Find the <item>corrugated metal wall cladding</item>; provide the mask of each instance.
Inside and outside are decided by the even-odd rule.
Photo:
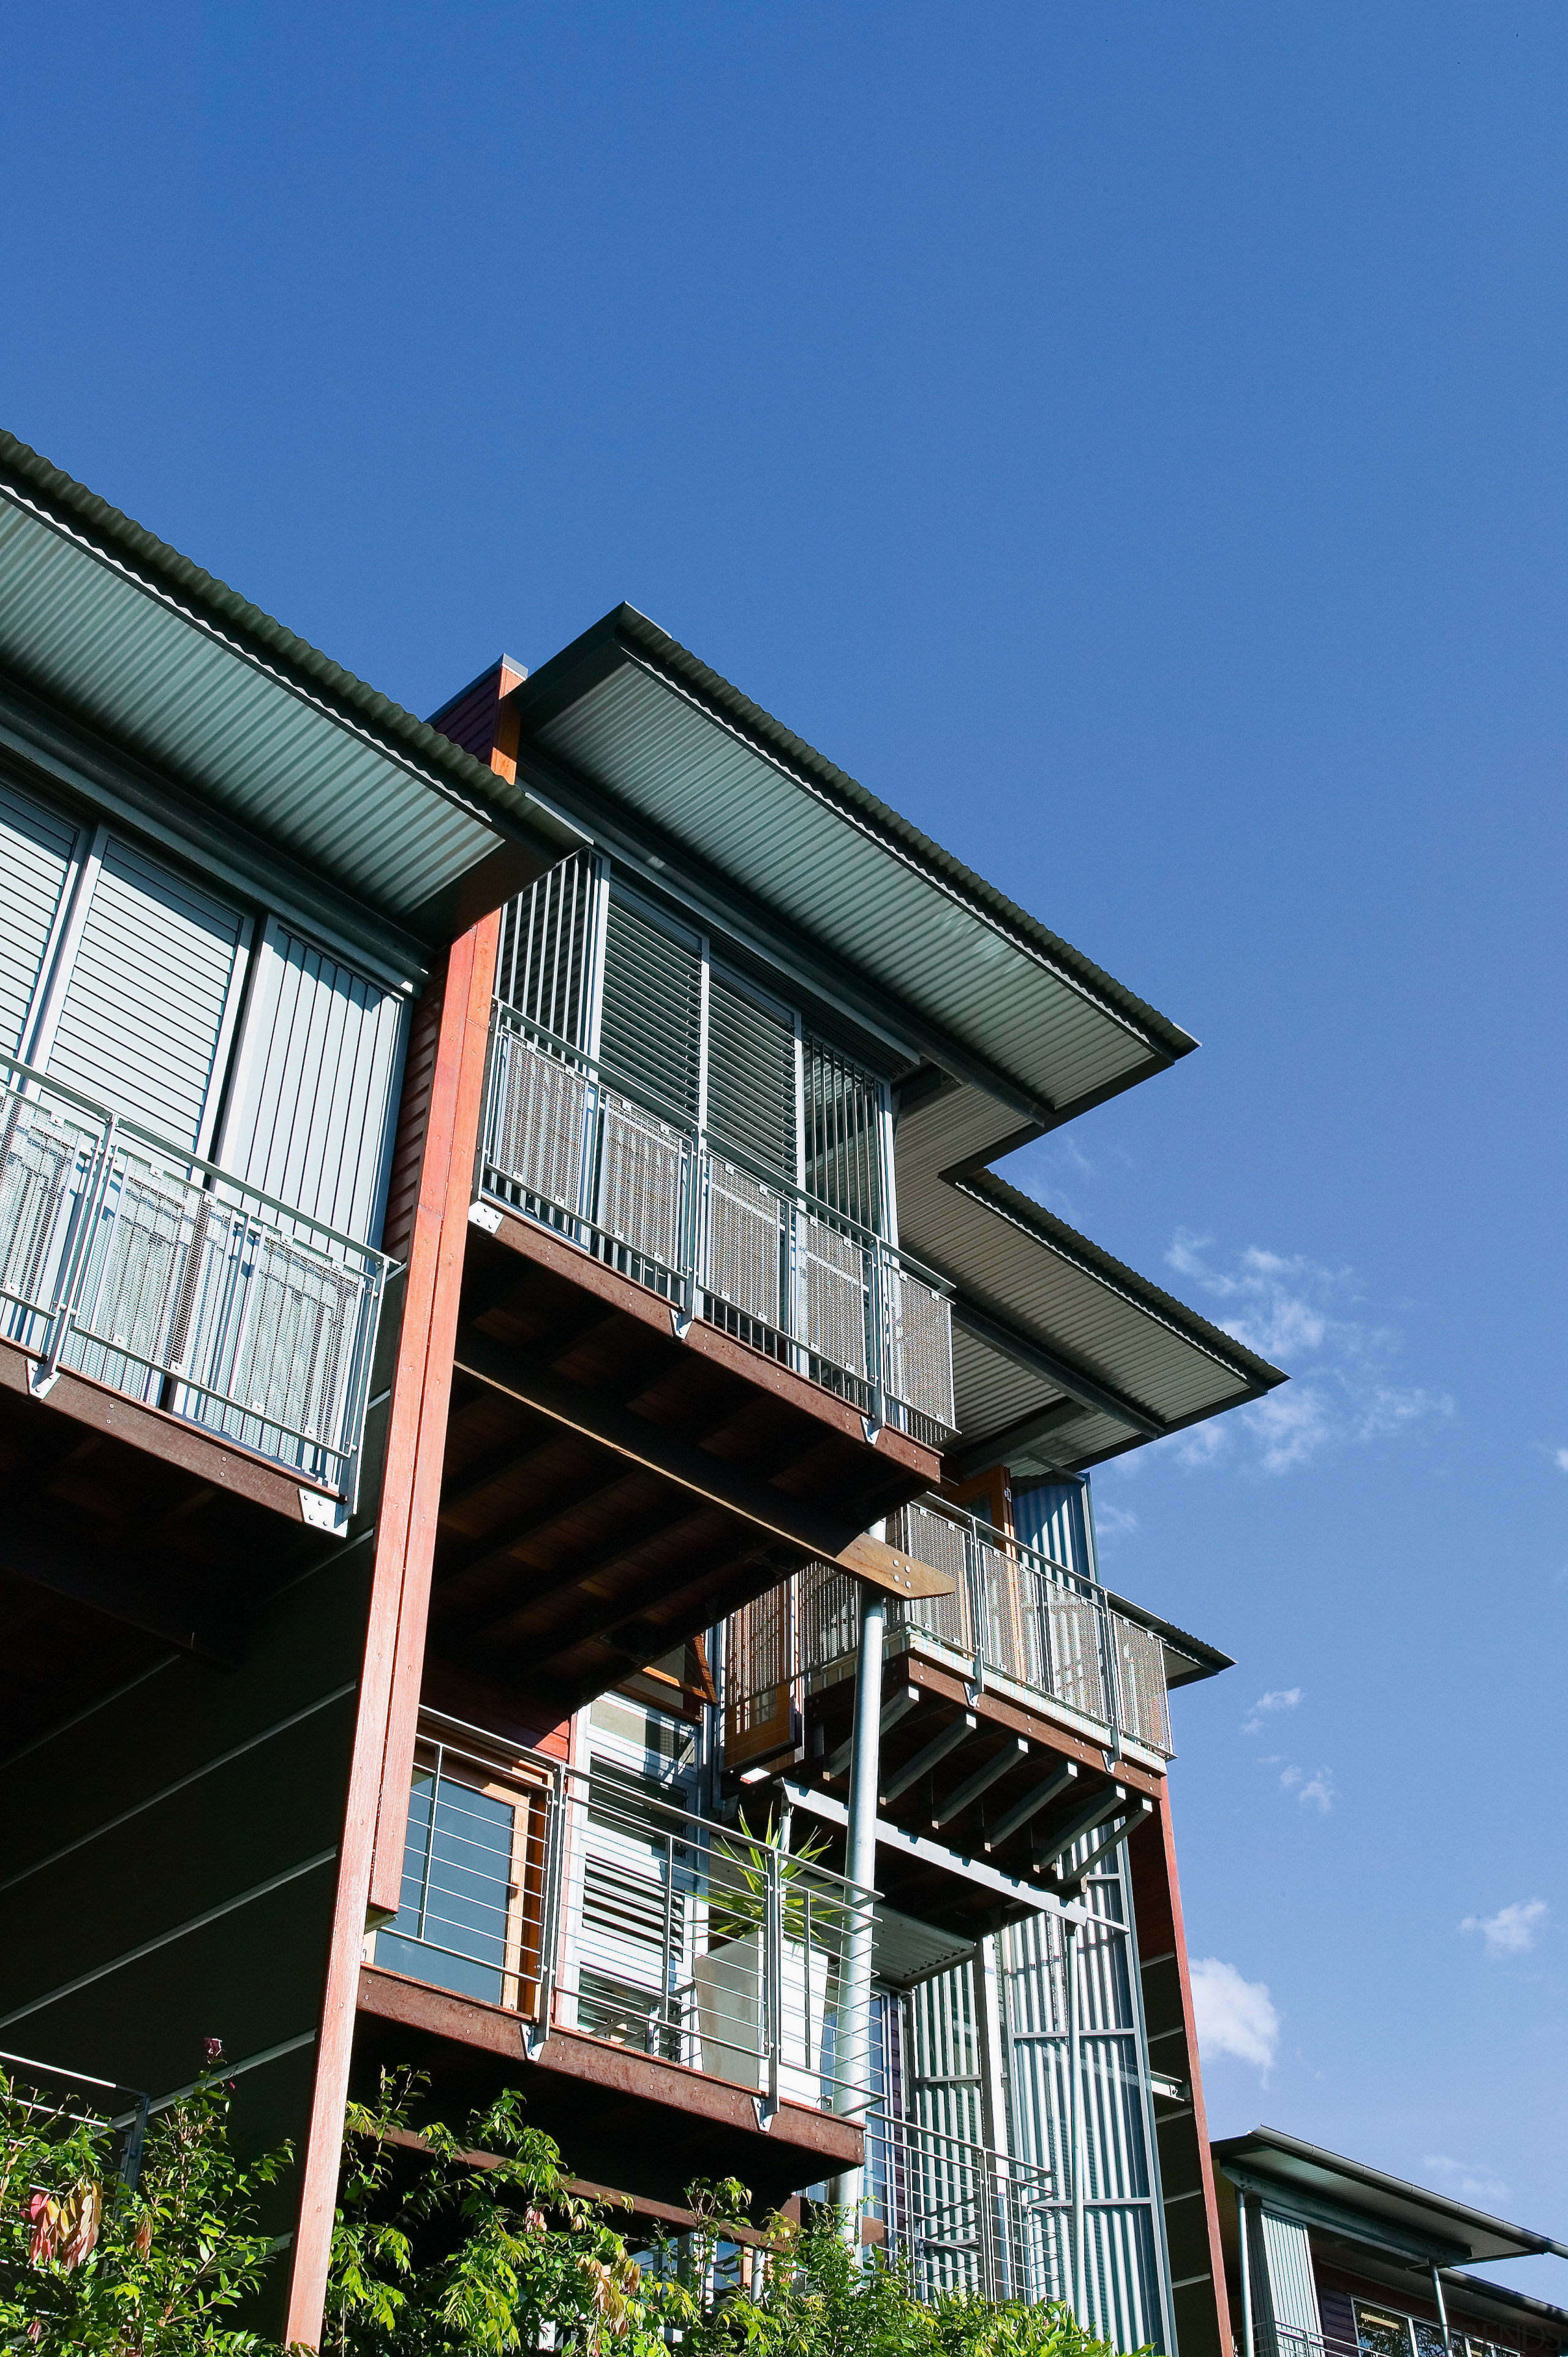
[[[38,521],[0,500],[0,652],[27,678],[177,777],[192,777],[204,796],[237,819],[293,838],[296,851],[355,890],[399,909],[410,909],[482,857],[496,839],[492,831],[381,751],[206,635],[126,580],[74,550]]]
[[[48,1058],[49,1071],[92,1097],[104,1098],[177,1143],[197,1145],[213,1078],[213,1063],[241,931],[239,913],[113,838],[105,848]]]
[[[1273,2323],[1317,2339],[1322,2334],[1308,2230],[1254,2201],[1249,2204],[1249,2245],[1253,2278],[1261,2292],[1266,2316]]]
[[[836,941],[889,986],[993,1055],[1005,1039],[1004,1060],[1040,1091],[1061,1102],[1136,1066],[1149,1052],[1147,1041],[902,858],[641,673],[620,671],[540,731],[540,743],[575,762],[597,782],[652,814],[807,930]]]
[[[0,783],[0,898],[4,900],[5,920],[0,926],[0,1050],[16,1055],[63,888],[74,840],[74,831],[61,817]]]
[[[398,1044],[403,1002],[281,927],[269,928],[250,1024],[246,1084],[225,1142],[223,1161],[252,1182],[362,1241],[371,1241],[381,1200],[382,1165],[387,1148],[388,1103]]]

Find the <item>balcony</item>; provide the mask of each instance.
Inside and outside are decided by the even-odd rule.
[[[861,2159],[861,2130],[844,2115],[865,2111],[872,2091],[847,2079],[835,2032],[846,1950],[856,1931],[871,1934],[873,1897],[822,1868],[810,1846],[792,1852],[759,1830],[712,1822],[600,1763],[585,1772],[538,1753],[507,1754],[475,1731],[430,1718],[417,1750],[399,1915],[368,1938],[361,2009],[451,2049],[465,2046],[531,2059],[530,2117],[560,2136],[575,2164],[631,2192],[681,2191],[671,2153],[689,2169],[771,2176],[776,2199]],[[642,2184],[625,2147],[627,2110],[645,2114],[651,2138]]]
[[[873,1430],[886,1425],[935,1449],[955,1429],[950,1302],[943,1282],[854,1221],[764,1171],[499,1000],[494,1007],[480,1153],[482,1194],[554,1232],[668,1302],[679,1325],[698,1318],[854,1406]]]
[[[888,1599],[883,1688],[877,1882],[890,1904],[933,1927],[972,1937],[1026,1911],[1042,1889],[1066,1895],[1151,1813],[1171,1749],[1166,1677],[1188,1668],[1174,1632],[1144,1618],[1085,1577],[932,1495],[888,1518],[889,1541],[953,1577],[954,1593],[929,1600]],[[835,1566],[819,1561],[728,1618],[722,1650],[723,1765],[752,1785],[769,1783],[834,1830],[844,1826],[858,1633],[855,1584]]]
[[[370,1370],[387,1266],[384,1257],[13,1060],[0,1059],[0,1335],[29,1355],[31,1393],[45,1397],[65,1372],[179,1418],[328,1493],[341,1524],[355,1503]]]
[[[887,1605],[887,1653],[918,1653],[953,1668],[974,1700],[990,1691],[1037,1710],[1097,1743],[1130,1741],[1160,1764],[1172,1758],[1164,1641],[1152,1628],[1115,1609],[1102,1588],[1034,1549],[936,1498],[909,1504],[888,1521],[891,1544],[952,1577],[951,1596]],[[840,1571],[820,1563],[731,1619],[725,1634],[725,1764],[736,1768],[798,1745],[807,1698],[850,1676],[858,1645],[854,1584]]]

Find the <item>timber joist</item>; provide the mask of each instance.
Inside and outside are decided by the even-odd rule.
[[[869,1526],[921,1491],[938,1459],[898,1434],[867,1444],[860,1418],[843,1403],[713,1329],[677,1333],[666,1302],[526,1222],[506,1219],[496,1236],[469,1228],[435,1547],[430,1652],[451,1669],[482,1674],[556,1712],[565,1711],[682,1644],[813,1557],[826,1557],[899,1596],[943,1592],[944,1577],[866,1536]]]
[[[1104,1869],[1116,1845],[1141,1825],[1158,1805],[1158,1780],[1142,1767],[1083,1741],[1001,1696],[970,1691],[961,1680],[909,1652],[900,1652],[885,1669],[878,1804],[879,1819],[921,1839],[921,1855],[879,1844],[876,1885],[891,1906],[943,1928],[976,1936],[1027,1911],[1026,1902],[1011,1903],[996,1888],[998,1875],[1064,1900],[1079,1894],[1082,1876]],[[807,1697],[806,1764],[795,1772],[841,1801],[847,1793],[853,1681],[846,1678]],[[937,1848],[982,1870],[970,1878],[941,1864]]]

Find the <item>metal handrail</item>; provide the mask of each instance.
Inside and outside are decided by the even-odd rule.
[[[844,1957],[853,1927],[869,1921],[876,1896],[762,1835],[705,1817],[601,1766],[583,1770],[533,1751],[510,1754],[477,1748],[471,1731],[426,1713],[404,1852],[403,1908],[374,1937],[375,1963],[520,2012],[542,2038],[552,2028],[575,2029],[748,2088],[768,2117],[787,2099],[816,2108],[865,2111],[874,2091],[843,2079],[835,2030]]]
[[[866,2121],[866,2178],[869,2214],[882,2225],[886,2249],[908,2264],[919,2296],[928,2299],[943,2290],[965,2290],[1032,2303],[1069,2297],[1069,2283],[1063,2262],[1072,2202],[1049,2169],[934,2126],[877,2110]]]
[[[333,1492],[353,1512],[373,1349],[390,1262],[376,1249],[15,1057],[0,1056],[0,1332],[38,1359],[31,1387],[44,1396],[67,1368],[200,1425]]]
[[[867,1226],[766,1167],[650,1090],[497,1000],[493,1004],[478,1191],[542,1222],[669,1299],[679,1320],[704,1316],[829,1388],[854,1397],[873,1426],[890,1420],[932,1442],[953,1429],[950,1284]]]
[[[889,1519],[888,1536],[910,1555],[950,1574],[953,1593],[928,1599],[890,1599],[891,1633],[957,1656],[973,1695],[998,1677],[1063,1707],[1118,1741],[1124,1737],[1169,1759],[1172,1754],[1163,1645],[1154,1631],[1112,1607],[1098,1584],[928,1493]],[[724,1649],[725,1753],[737,1764],[793,1747],[808,1679],[853,1655],[857,1641],[852,1580],[836,1566],[820,1562],[730,1617]]]

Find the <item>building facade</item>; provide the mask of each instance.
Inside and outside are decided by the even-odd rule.
[[[16,443],[0,438],[0,1438],[11,1506],[0,1541],[7,1738],[0,2044],[165,2097],[188,2083],[201,2038],[224,2038],[242,2137],[295,2138],[285,2330],[317,2336],[345,2099],[386,2061],[417,2062],[453,2105],[511,2083],[588,2182],[676,2220],[691,2177],[736,2174],[764,2204],[834,2197],[926,2282],[1065,2298],[1119,2343],[1211,2357],[1230,2333],[1168,1801],[1169,1690],[1226,1667],[1225,1656],[1101,1580],[1089,1480],[1093,1465],[1263,1394],[1279,1372],[1011,1188],[992,1163],[1188,1053],[1188,1037],[945,853],[625,606],[532,675],[503,661],[419,723]]]
[[[1213,2146],[1223,2248],[1236,2346],[1262,2357],[1558,2357],[1568,2342],[1568,2312],[1530,2294],[1473,2275],[1473,2264],[1568,2254],[1564,2244],[1266,2126]]]

